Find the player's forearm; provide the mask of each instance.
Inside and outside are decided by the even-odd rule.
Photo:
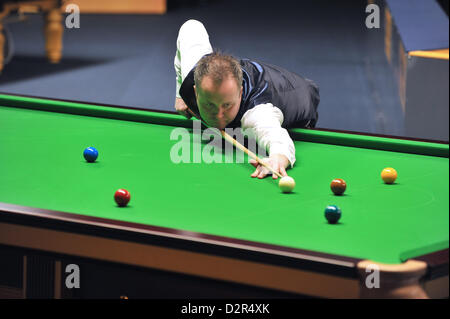
[[[176,95],[175,93],[176,98],[181,98],[179,91],[182,84],[181,62],[180,60],[179,53],[179,52],[178,49],[174,59],[174,67],[176,75]]]
[[[296,160],[295,155],[295,149],[294,144],[288,133],[286,129],[279,127],[259,127],[261,128],[256,127],[254,130],[256,139],[259,145],[268,150],[269,156],[272,156],[276,154],[284,155],[288,160],[292,168]]]
[[[281,124],[283,123],[284,117],[280,109],[274,106],[270,103],[255,106],[254,108],[246,112],[241,120],[242,128],[248,128],[252,130],[258,144],[269,152],[269,155],[280,154],[285,156],[289,161],[291,166],[293,166],[295,162],[295,149],[294,144],[286,129],[282,128]]]
[[[205,54],[210,54],[213,50],[209,41],[209,37],[206,30],[201,22],[192,19],[185,22],[180,28],[176,43],[177,47],[174,63],[175,69],[177,76],[177,85],[180,86],[183,81],[196,64]],[[179,87],[177,86],[177,97],[179,97]]]
[[[295,154],[295,146],[286,129],[282,129],[284,132],[273,132],[274,136],[275,134],[279,135],[268,142],[269,155],[271,156],[275,154],[279,154],[283,155],[287,158],[289,162],[291,167],[293,167],[296,161]]]

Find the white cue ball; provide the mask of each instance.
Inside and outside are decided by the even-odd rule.
[[[284,177],[282,177],[279,182],[279,187],[283,193],[291,193],[295,186],[295,181],[292,177],[286,176]]]

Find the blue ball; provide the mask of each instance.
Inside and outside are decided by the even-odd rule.
[[[92,147],[89,147],[84,150],[83,155],[86,161],[89,162],[95,162],[98,156],[98,152],[96,148]]]
[[[341,212],[340,208],[335,205],[330,205],[326,207],[325,212],[325,216],[329,223],[331,224],[335,224],[338,222],[341,217]]]

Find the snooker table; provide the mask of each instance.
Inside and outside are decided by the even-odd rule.
[[[297,164],[287,172],[296,180],[297,186],[291,194],[280,193],[277,181],[252,179],[253,167],[247,163],[208,163],[193,160],[196,154],[190,154],[190,162],[173,163],[169,153],[178,142],[193,150],[208,146],[192,128],[194,123],[174,113],[2,94],[0,102],[0,296],[23,298],[167,298],[259,297],[394,298],[448,298],[449,180],[449,146],[444,143],[314,129],[290,129],[297,152]],[[79,288],[67,288],[65,281],[68,264],[78,264],[81,276]],[[334,203],[342,209],[342,217],[337,225],[328,224],[324,217],[324,208]],[[123,187],[132,193],[128,207],[118,207],[113,200],[114,191]],[[328,186],[333,178],[342,178],[348,183],[344,196],[334,196]],[[384,184],[380,177],[381,170],[390,165],[400,174],[393,185]],[[100,151],[96,163],[87,163],[81,154],[87,146],[94,146]],[[171,135],[175,129],[187,132],[188,140],[181,141]],[[218,152],[218,159],[229,157],[230,153]]]

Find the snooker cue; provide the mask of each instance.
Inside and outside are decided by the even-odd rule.
[[[223,138],[234,145],[234,146],[242,151],[255,160],[261,165],[266,168],[274,174],[276,174],[278,177],[283,178],[283,176],[279,173],[274,170],[271,166],[266,163],[261,159],[254,153],[249,150],[244,146],[237,141],[227,133],[223,130],[219,130]],[[191,110],[187,108],[190,114],[198,119],[207,127],[209,127],[204,121]]]

